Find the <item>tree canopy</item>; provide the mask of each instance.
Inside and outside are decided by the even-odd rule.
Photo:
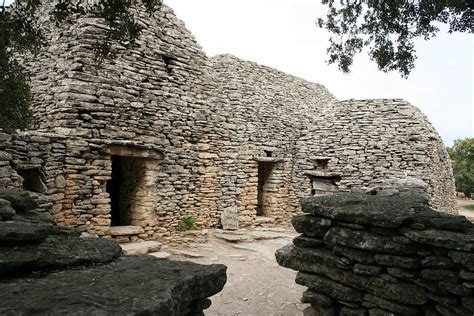
[[[43,4],[41,0],[18,0],[11,6],[5,5],[5,0],[0,0],[0,128],[9,131],[19,128],[26,128],[31,120],[31,112],[29,108],[31,101],[31,96],[28,75],[18,57],[26,53],[36,54],[45,43],[46,39],[44,31],[37,23],[35,17]],[[143,5],[146,11],[151,15],[156,11],[161,4],[161,0],[99,0],[91,1],[77,0],[73,1],[67,0],[55,0],[53,9],[50,13],[50,20],[58,26],[82,15],[86,15],[101,18],[107,27],[104,33],[104,39],[96,43],[94,47],[98,63],[103,59],[113,56],[111,49],[113,43],[117,42],[126,47],[133,46],[142,29],[132,8],[132,4],[137,3]],[[45,2],[53,2],[49,0]]]
[[[329,56],[328,62],[337,64],[340,70],[344,72],[349,72],[355,55],[362,52],[366,48],[371,59],[377,64],[379,69],[385,72],[392,71],[399,71],[403,77],[407,77],[413,68],[416,57],[414,38],[422,38],[427,40],[435,36],[440,31],[439,24],[447,24],[450,32],[473,32],[472,22],[473,18],[474,2],[465,0],[447,0],[443,1],[419,0],[322,0],[322,4],[326,6],[328,10],[326,15],[318,20],[319,27],[324,28],[332,34],[329,47],[327,51]]]
[[[448,149],[452,162],[453,170],[456,184],[456,188],[458,192],[463,192],[468,196],[472,193],[474,193],[474,138],[467,138],[463,139],[455,140],[453,147],[449,148]]]

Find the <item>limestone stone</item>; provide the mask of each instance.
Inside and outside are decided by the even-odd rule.
[[[363,298],[362,293],[356,290],[333,281],[327,278],[316,275],[299,272],[296,278],[296,283],[302,285],[307,286],[308,288],[318,292],[325,293],[336,299],[347,301],[362,302]]]
[[[11,203],[9,201],[2,199],[0,199],[0,221],[5,221],[10,220],[14,217],[16,213],[14,209],[11,207]]]
[[[389,185],[389,190],[385,188],[375,191],[350,193],[349,197],[361,194],[372,194],[369,214],[363,215],[362,221],[355,216],[367,203],[367,198],[353,199],[348,203],[347,193],[337,193],[330,197],[326,196],[316,197],[303,201],[306,216],[325,216],[331,220],[331,225],[323,237],[302,235],[294,239],[294,245],[288,245],[278,250],[275,255],[279,265],[298,271],[297,283],[309,287],[302,301],[309,301],[305,296],[312,297],[314,293],[323,293],[325,299],[314,299],[311,306],[314,311],[329,307],[338,315],[342,315],[342,310],[359,315],[472,315],[472,305],[470,299],[474,293],[471,258],[473,252],[471,248],[472,226],[461,217],[439,215],[429,207],[425,187],[417,188],[399,188]],[[413,197],[400,203],[391,201],[392,207],[387,207],[387,199],[404,194]],[[295,221],[311,226],[303,218],[299,215]],[[363,295],[362,301],[348,294]],[[397,204],[406,211],[398,213]],[[391,221],[390,216],[393,212],[395,220]],[[337,201],[341,195],[341,206]],[[352,215],[351,208],[357,210]],[[315,224],[319,229],[319,222]]]
[[[92,314],[151,313],[159,315],[180,315],[187,314],[195,300],[214,295],[222,289],[226,281],[225,266],[219,265],[211,265],[204,268],[197,264],[164,260],[158,260],[148,256],[122,258],[113,263],[88,270],[70,270],[50,274],[42,278],[30,279],[26,278],[13,281],[0,283],[0,289],[2,293],[2,304],[0,308],[0,313],[4,314],[13,312],[17,313],[32,314],[46,311],[50,314],[64,313],[69,314],[78,312]],[[58,284],[68,284],[68,291],[57,291]],[[121,271],[128,271],[124,275]],[[177,291],[181,295],[174,295]]]
[[[33,223],[21,222],[5,221],[0,221],[0,245],[18,245],[39,242],[49,236],[52,232],[52,224],[40,223],[37,224]]]

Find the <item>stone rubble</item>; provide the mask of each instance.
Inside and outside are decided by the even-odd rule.
[[[295,238],[292,245],[287,245],[276,252],[277,261],[282,266],[298,271],[295,282],[308,288],[301,301],[312,305],[305,310],[306,315],[474,315],[474,225],[464,217],[440,213],[428,206],[426,194],[415,190],[382,190],[375,192],[351,192],[303,199],[302,204],[303,214],[294,216],[292,224],[301,235]]]

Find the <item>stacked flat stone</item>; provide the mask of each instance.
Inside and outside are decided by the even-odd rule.
[[[448,156],[439,136],[421,112],[402,99],[339,101],[324,86],[289,75],[275,69],[227,55],[208,58],[190,32],[167,5],[161,5],[151,17],[139,1],[133,10],[143,30],[135,45],[129,48],[113,44],[114,59],[105,59],[98,67],[93,45],[104,36],[104,21],[93,16],[73,15],[68,23],[57,26],[47,18],[56,0],[42,1],[37,21],[44,31],[46,44],[36,56],[25,57],[25,67],[30,73],[33,99],[34,130],[0,137],[0,188],[22,188],[22,180],[17,170],[37,168],[43,177],[45,195],[36,197],[41,209],[49,211],[59,225],[77,229],[88,235],[110,236],[111,200],[106,188],[112,173],[112,156],[126,154],[140,160],[140,174],[135,197],[121,196],[135,203],[124,225],[140,226],[139,234],[128,237],[129,241],[158,239],[162,242],[184,240],[176,230],[183,216],[195,217],[197,228],[223,227],[231,229],[257,225],[259,166],[261,162],[272,163],[272,169],[263,189],[265,213],[276,224],[286,224],[299,209],[299,198],[311,195],[314,181],[310,176],[335,177],[334,190],[345,191],[355,188],[368,188],[370,184],[387,178],[416,177],[427,182],[431,205],[444,211],[454,211],[454,182]],[[326,161],[327,170],[315,170],[321,157]],[[75,0],[76,4],[90,1]]]
[[[20,191],[0,190],[0,290],[1,296],[0,315],[61,315],[66,314],[87,315],[122,315],[126,314],[141,315],[178,315],[203,316],[203,310],[211,305],[209,297],[221,291],[226,282],[226,267],[222,265],[214,265],[204,266],[188,262],[177,262],[169,260],[160,260],[151,256],[138,256],[120,257],[122,253],[120,246],[113,240],[97,238],[79,238],[77,232],[58,228],[51,217],[36,211],[38,206],[28,193]]]
[[[302,206],[304,214],[295,216],[292,221],[294,227],[301,235],[295,238],[293,243],[277,251],[276,258],[280,265],[298,271],[296,282],[309,288],[303,295],[302,301],[312,305],[304,312],[308,315],[474,315],[474,225],[464,217],[440,213],[427,206],[426,195],[415,191],[390,192],[381,191],[371,194],[353,192],[303,199]]]

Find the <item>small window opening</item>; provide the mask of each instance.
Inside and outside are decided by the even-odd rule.
[[[335,176],[331,177],[312,177],[311,180],[311,187],[312,185],[311,194],[312,196],[319,195],[323,195],[330,194],[338,192],[338,189],[337,182],[341,181],[342,178],[339,176]]]
[[[45,193],[47,192],[47,188],[44,182],[44,176],[40,168],[35,168],[31,169],[26,169],[18,170],[18,174],[23,178],[23,189],[29,191],[41,193]]]
[[[266,150],[264,150],[264,152],[267,158],[268,157],[272,157],[272,151]]]
[[[316,159],[316,163],[315,170],[321,170],[323,171],[328,169],[329,159]]]
[[[164,55],[162,55],[162,58],[165,65],[165,70],[166,68],[167,73],[171,75],[172,71],[172,63],[173,59],[171,57]]]

